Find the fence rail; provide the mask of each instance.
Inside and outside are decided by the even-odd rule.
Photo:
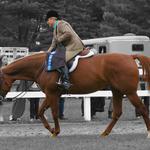
[[[61,96],[64,97],[83,97],[84,101],[84,119],[87,121],[91,121],[91,103],[90,98],[93,97],[112,97],[112,92],[108,90],[106,91],[98,91],[93,93],[87,94],[66,94]],[[44,98],[45,96],[45,94],[44,93],[40,91],[36,91],[32,92],[31,91],[29,92],[8,92],[8,95],[7,93],[6,98],[12,98],[16,97],[17,98]],[[146,96],[150,96],[150,91],[148,90],[138,90],[137,92],[138,96],[142,97],[143,96],[148,97]]]

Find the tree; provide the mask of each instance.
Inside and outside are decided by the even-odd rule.
[[[106,4],[104,18],[104,24],[102,24],[102,31],[104,35],[104,36],[109,35],[109,36],[116,35],[122,35],[126,33],[132,33],[140,35],[150,35],[149,28],[149,11],[150,11],[148,7],[150,2],[146,0],[136,0],[132,1],[126,0],[128,1],[120,0],[106,0]]]
[[[4,46],[8,45],[11,46],[25,46],[34,47],[36,40],[39,40],[43,46],[50,45],[52,36],[51,32],[47,32],[46,24],[43,18],[47,11],[51,9],[58,11],[62,17],[64,19],[70,23],[82,39],[86,39],[93,38],[109,36],[123,35],[127,33],[133,33],[139,35],[146,35],[150,36],[150,8],[149,10],[150,1],[146,0],[136,0],[132,1],[128,0],[124,1],[125,0],[72,0],[74,1],[66,0],[37,0],[20,0],[0,0],[0,7],[1,11],[0,18],[0,44]]]
[[[39,30],[43,15],[42,13],[43,11],[41,6],[43,6],[44,5],[38,2],[31,2],[28,0],[13,1],[15,0],[5,1],[5,5],[3,5],[3,14],[6,14],[0,19],[3,19],[3,24],[0,24],[4,29],[3,33],[0,35],[6,38],[10,36],[11,42],[9,40],[9,45],[12,46],[25,46],[32,47],[32,43],[34,43],[34,39],[36,38],[37,33]]]

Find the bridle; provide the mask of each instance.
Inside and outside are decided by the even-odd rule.
[[[3,89],[1,89],[1,85],[4,84],[5,81],[4,80],[4,73],[1,67],[0,70],[0,101],[3,101],[4,100],[6,95],[8,91]],[[27,89],[28,91],[32,85],[31,83],[29,86],[28,84],[25,90],[26,91],[20,91],[20,93],[12,98],[12,101],[14,101],[19,97],[23,97],[26,93]],[[7,83],[8,82],[5,83],[6,85]]]

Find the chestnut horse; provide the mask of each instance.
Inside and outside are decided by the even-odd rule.
[[[142,66],[143,70],[143,76],[150,85],[150,61],[148,57],[140,55],[130,55],[113,53],[111,54],[101,54],[88,58],[80,59],[78,66],[76,70],[70,74],[70,81],[72,85],[68,92],[68,93],[73,94],[84,94],[93,92],[104,88],[109,86],[111,88],[113,96],[113,116],[111,121],[105,130],[101,135],[106,136],[110,133],[122,113],[122,101],[123,95],[126,95],[127,97],[134,106],[139,109],[142,115],[146,125],[148,133],[148,137],[150,137],[150,120],[148,116],[148,112],[143,104],[137,94],[137,89],[139,80],[139,76],[138,69],[135,59],[139,60]],[[44,67],[45,65],[46,53],[38,53],[33,55],[28,56],[15,61],[7,66],[0,69],[0,95],[4,97],[11,88],[12,84],[15,80],[30,80],[34,81],[39,84],[46,97],[39,109],[39,116],[45,127],[54,137],[60,133],[60,128],[58,118],[58,101],[62,93],[60,89],[58,88],[56,83],[59,79],[59,75],[57,71],[49,72],[45,71]],[[53,128],[50,126],[47,120],[44,116],[44,112],[50,107],[51,109],[55,127]]]

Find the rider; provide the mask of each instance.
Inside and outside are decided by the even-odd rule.
[[[53,28],[53,37],[51,45],[48,50],[50,52],[54,49],[58,49],[59,51],[59,47],[56,46],[59,44],[60,44],[64,46],[65,48],[65,65],[59,69],[63,77],[62,83],[63,89],[64,87],[67,91],[69,89],[71,85],[69,81],[69,77],[68,74],[69,72],[66,63],[76,55],[84,49],[84,46],[80,38],[77,34],[73,29],[69,23],[63,20],[61,20],[59,15],[56,11],[52,10],[50,10],[49,12],[48,10],[45,20],[46,20],[48,25]]]

